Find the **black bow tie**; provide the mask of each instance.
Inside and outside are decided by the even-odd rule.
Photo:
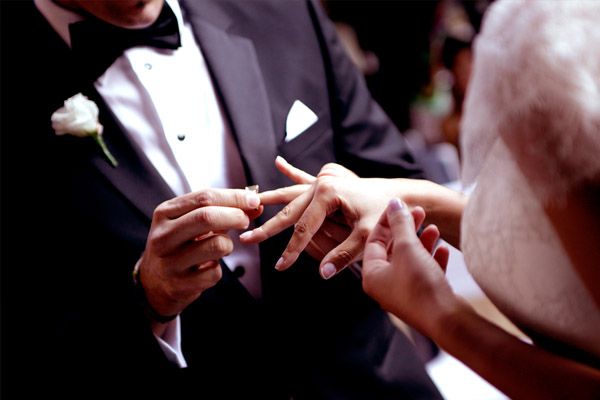
[[[169,6],[165,3],[158,18],[151,26],[140,29],[128,29],[109,24],[95,18],[91,18],[71,24],[69,26],[72,50],[76,60],[78,70],[86,80],[89,79],[93,82],[106,71],[119,56],[130,47],[139,46],[150,46],[167,49],[175,49],[181,46],[180,35],[176,16]]]

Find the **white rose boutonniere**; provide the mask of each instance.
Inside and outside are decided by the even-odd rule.
[[[51,117],[52,127],[57,135],[69,134],[80,137],[92,137],[98,144],[113,167],[117,167],[118,163],[108,149],[102,137],[103,126],[98,121],[99,110],[96,104],[81,93],[79,93],[64,102],[64,106],[53,113]]]

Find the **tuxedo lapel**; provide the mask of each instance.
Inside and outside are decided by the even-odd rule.
[[[90,89],[89,97],[96,102],[99,108],[100,122],[104,127],[103,137],[109,149],[115,157],[119,165],[113,168],[100,149],[95,152],[91,159],[92,163],[101,174],[134,205],[151,220],[156,206],[162,202],[175,196],[171,189],[137,145],[127,138],[124,128],[95,89]]]
[[[43,78],[46,89],[43,94],[50,109],[59,108],[67,98],[81,92],[97,104],[99,108],[99,121],[104,127],[103,136],[108,148],[120,164],[113,168],[98,146],[90,138],[77,138],[69,135],[59,136],[52,134],[54,143],[67,157],[85,155],[93,168],[98,170],[109,182],[139,210],[151,220],[155,206],[175,195],[139,148],[127,138],[124,128],[119,122],[90,81],[86,83],[77,68],[70,49],[36,9],[32,6],[31,30],[36,33],[36,37],[43,38],[37,45],[40,51],[30,53],[41,55],[42,60],[54,60],[49,66],[49,75],[56,79]],[[46,117],[49,125],[51,112],[42,111],[41,119]]]
[[[225,28],[207,21],[199,13],[203,10],[193,10],[189,13],[195,35],[205,58],[231,127],[246,167],[250,184],[258,184],[264,189],[278,186],[278,178],[274,171],[274,160],[277,154],[274,130],[271,118],[271,113],[266,90],[253,44],[249,39],[232,34]],[[208,4],[189,2],[188,7],[201,7]]]
[[[225,111],[226,116],[239,148],[250,184],[259,184],[262,190],[281,186],[281,178],[274,170],[274,160],[277,155],[277,149],[271,117],[271,111],[263,78],[252,42],[248,39],[228,32],[229,22],[221,20],[217,23],[207,21],[197,13],[191,12],[190,17],[194,30]],[[91,163],[108,181],[145,215],[150,219],[156,205],[174,196],[173,192],[140,149],[128,139],[123,127],[107,106],[102,98],[92,85],[86,85],[81,91],[97,104],[100,110],[99,118],[104,127],[103,137],[109,149],[119,163],[116,168],[112,167],[100,150],[91,152]],[[78,75],[70,56],[62,73],[70,74],[73,87],[81,87],[77,82]],[[66,47],[60,37],[52,31],[52,41],[60,48]],[[190,2],[189,6],[201,8],[205,3]],[[73,92],[60,99],[57,105],[77,92]],[[64,94],[64,87],[59,91]]]

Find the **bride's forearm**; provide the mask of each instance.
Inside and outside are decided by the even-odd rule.
[[[443,349],[457,358],[513,399],[538,399],[561,398],[596,399],[600,398],[600,371],[574,361],[560,357],[535,346],[530,345],[511,335],[478,315],[466,302],[459,298],[452,310],[445,312],[443,316],[438,316],[437,321],[429,334]]]

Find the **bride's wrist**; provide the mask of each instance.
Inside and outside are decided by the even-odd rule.
[[[459,296],[455,296],[450,300],[446,301],[443,305],[437,308],[430,316],[428,325],[425,329],[428,336],[443,347],[446,340],[451,340],[455,333],[464,328],[465,321],[470,319],[476,312],[468,302]]]

